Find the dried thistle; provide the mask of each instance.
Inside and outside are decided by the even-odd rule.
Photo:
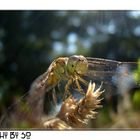
[[[56,116],[57,117],[52,118],[48,120],[43,124],[45,128],[52,129],[58,129],[60,130],[76,128],[84,128],[87,124],[89,120],[95,118],[95,117],[97,113],[98,112],[94,111],[94,110],[102,107],[101,103],[100,105],[102,99],[99,99],[100,95],[104,92],[102,91],[101,90],[101,85],[96,91],[95,88],[95,83],[91,84],[91,81],[88,86],[88,87],[87,91],[85,95],[82,99],[78,100],[74,99],[75,98],[71,96],[65,100],[62,104],[61,108],[59,112]]]

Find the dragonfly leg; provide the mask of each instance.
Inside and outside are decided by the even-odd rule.
[[[57,103],[57,99],[56,92],[55,88],[53,88],[52,96],[53,100],[53,102],[56,108]]]
[[[88,86],[88,82],[79,76],[77,77],[80,82],[81,82],[86,86]]]
[[[63,98],[63,102],[68,96],[72,95],[71,94],[69,90],[70,85],[73,83],[73,79],[71,78],[70,78],[67,83],[65,87],[65,92]]]
[[[78,80],[80,79],[76,77],[75,80],[78,90],[81,94],[85,94],[83,90],[80,85]]]
[[[60,87],[60,83],[58,83],[57,87],[59,92],[62,93],[63,93],[63,92]]]

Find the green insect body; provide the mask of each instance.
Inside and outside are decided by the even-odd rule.
[[[70,57],[60,57],[53,61],[46,72],[34,81],[31,87],[31,89],[35,90],[36,88],[39,89],[45,89],[43,90],[47,91],[53,88],[62,80],[67,80],[67,83],[65,87],[65,93],[66,95],[70,95],[69,89],[71,84],[75,82],[77,87],[80,93],[81,91],[82,93],[82,89],[79,82],[80,81],[85,84],[87,85],[87,82],[83,79],[81,77],[88,69],[88,62],[86,58],[84,56],[80,55],[74,55]]]

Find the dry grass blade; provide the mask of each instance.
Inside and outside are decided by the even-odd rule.
[[[71,96],[68,98],[63,102],[60,110],[56,117],[54,117],[48,120],[44,123],[44,127],[50,129],[57,129],[62,130],[67,129],[82,128],[86,127],[87,124],[89,120],[95,118],[97,113],[97,112],[93,111],[95,110],[102,107],[101,102],[101,100],[103,99],[99,98],[103,92],[102,90],[101,92],[101,87],[99,87],[96,91],[95,88],[95,83],[92,84],[91,81],[88,86],[87,92],[86,93],[84,97],[79,100],[73,99],[75,98]]]

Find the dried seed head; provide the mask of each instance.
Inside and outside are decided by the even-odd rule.
[[[96,91],[95,88],[95,83],[91,83],[91,81],[88,86],[87,92],[86,92],[85,96],[81,99],[79,101],[75,99],[71,96],[65,100],[62,104],[61,109],[57,116],[56,117],[57,119],[50,120],[49,122],[44,123],[44,126],[47,128],[55,128],[53,127],[60,129],[65,129],[78,128],[82,128],[86,126],[89,120],[95,118],[95,117],[97,114],[98,113],[92,110],[94,110],[102,107],[101,102],[102,99],[99,98],[103,92],[102,90],[101,92],[101,85]]]

